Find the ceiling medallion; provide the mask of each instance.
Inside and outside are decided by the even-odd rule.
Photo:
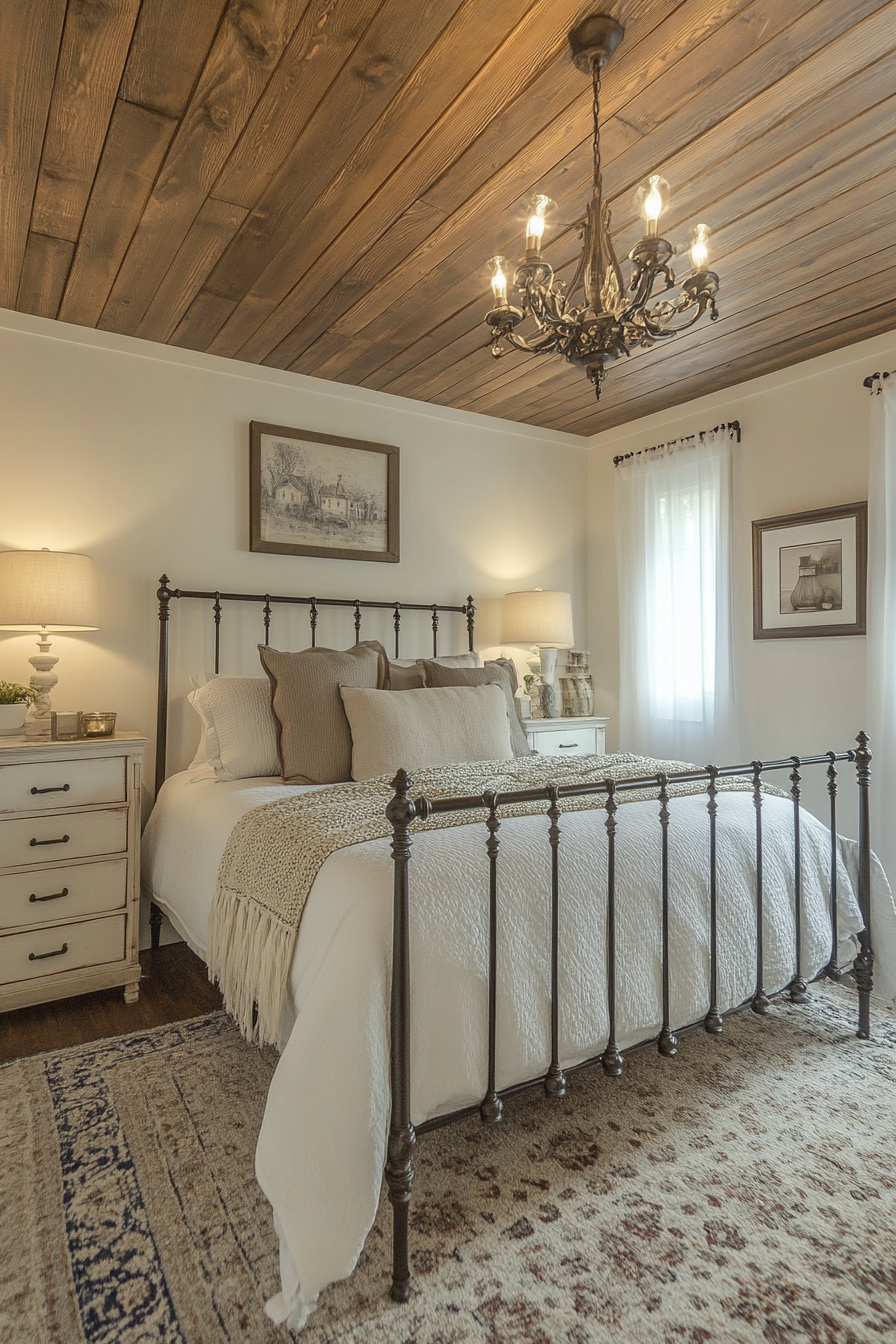
[[[650,347],[658,340],[689,329],[708,310],[712,321],[718,317],[715,300],[720,278],[708,268],[708,226],[697,224],[690,249],[691,272],[674,298],[660,298],[677,285],[670,263],[675,251],[672,244],[658,234],[658,221],[668,202],[669,186],[662,177],[653,173],[637,192],[647,231],[627,255],[632,268],[627,289],[610,237],[610,211],[602,196],[599,126],[600,75],[624,35],[624,28],[610,16],[595,13],[568,33],[572,56],[578,68],[593,77],[593,190],[586,217],[579,224],[584,248],[570,286],[559,280],[541,253],[546,214],[554,203],[544,194],[533,197],[526,229],[526,254],[513,273],[513,285],[519,295],[519,307],[507,301],[507,277],[512,267],[502,255],[490,259],[494,305],[484,319],[492,329],[491,353],[497,358],[513,348],[535,354],[558,354],[583,368],[599,396],[607,365],[636,346]],[[515,327],[530,317],[537,329],[527,338],[517,334]],[[572,302],[581,291],[584,301]]]

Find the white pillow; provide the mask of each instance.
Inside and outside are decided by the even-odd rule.
[[[352,779],[365,780],[403,768],[407,770],[460,762],[509,759],[513,756],[505,694],[500,685],[486,685],[398,691],[343,687],[339,688],[352,734]]]
[[[203,726],[195,755],[188,768],[191,771],[208,762],[209,741],[204,722],[200,713],[200,720]],[[190,682],[193,692],[216,678],[219,674],[211,672],[203,672],[190,677]],[[187,700],[192,706],[192,695],[188,695]],[[215,738],[215,748],[217,751],[217,743]]]
[[[280,776],[276,724],[271,705],[271,688],[268,678],[215,677],[192,691],[187,698],[203,724],[202,740],[191,767],[207,762],[220,782],[244,778]]]

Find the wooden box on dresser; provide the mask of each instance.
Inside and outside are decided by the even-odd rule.
[[[0,1012],[100,989],[124,985],[126,1002],[136,1002],[141,971],[138,956],[142,758],[148,740],[136,734],[120,733],[112,737],[62,742],[16,738],[0,739]]]
[[[605,753],[605,733],[609,718],[588,716],[584,717],[567,717],[551,719],[534,719],[523,721],[530,747],[539,754],[569,756]]]

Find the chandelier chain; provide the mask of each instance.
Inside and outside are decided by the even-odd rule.
[[[593,76],[592,80],[593,88],[593,148],[594,182],[598,189],[602,191],[599,116],[600,80],[600,65],[596,60],[592,66]]]

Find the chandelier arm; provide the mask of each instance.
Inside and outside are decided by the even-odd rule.
[[[676,326],[654,319],[653,315],[646,310],[642,313],[643,325],[652,338],[661,338],[680,334],[696,324],[707,310],[711,310],[711,321],[718,317],[714,298],[702,295],[697,299],[689,299],[683,294],[676,305],[672,306],[670,317],[696,307],[696,311],[684,322]]]
[[[633,271],[630,288],[635,293],[626,305],[625,316],[631,317],[643,310],[654,295],[654,288],[658,279],[663,276],[666,282],[663,292],[667,292],[676,286],[674,274],[668,264],[659,264],[653,265],[636,260],[633,263]]]
[[[513,332],[506,332],[503,337],[514,349],[528,353],[538,354],[545,353],[551,353],[556,343],[553,333],[545,332],[529,341]]]
[[[553,329],[568,329],[575,325],[570,320],[570,315],[565,310],[565,305],[562,301],[562,296],[557,295],[550,291],[538,290],[533,293],[527,288],[526,295],[529,311],[540,327],[547,327]]]

